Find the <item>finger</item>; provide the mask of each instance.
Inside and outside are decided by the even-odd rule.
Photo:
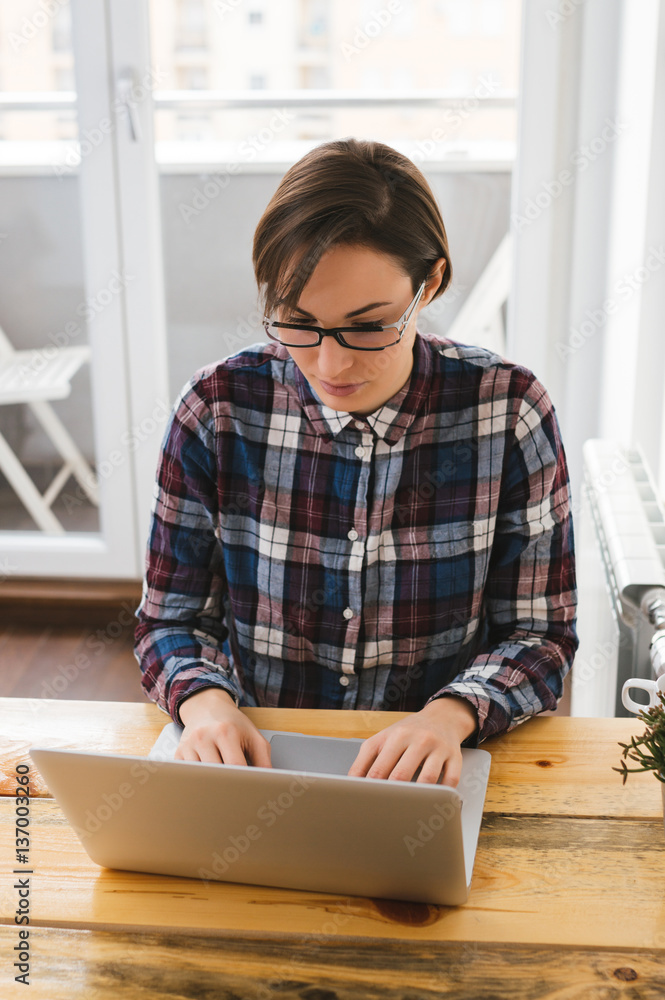
[[[221,754],[221,763],[247,766],[247,761],[240,741],[236,733],[231,733],[218,736],[215,741],[216,747]],[[220,762],[218,760],[213,762]]]
[[[446,760],[441,781],[444,784],[454,788],[458,785],[461,776],[462,764],[462,758],[461,751],[454,754]]]
[[[270,743],[263,737],[257,731],[256,736],[252,733],[249,737],[247,742],[246,753],[247,758],[254,766],[265,767],[271,767],[271,752]]]
[[[182,739],[174,755],[175,759],[194,761],[199,760],[199,755],[192,745],[187,741],[183,742]]]
[[[427,756],[427,750],[421,747],[411,745],[404,750],[394,763],[392,768],[386,776],[391,780],[410,781]]]
[[[192,748],[197,755],[195,758],[187,757],[186,759],[193,759],[208,763],[213,763],[218,764],[223,762],[223,758],[219,749],[213,738],[208,736],[202,736],[193,742]]]
[[[397,768],[396,780],[408,780],[420,761],[415,761],[407,778],[407,772],[411,762],[406,760],[406,766],[400,764],[401,759],[408,750],[408,746],[399,741],[394,740],[385,742],[374,762],[367,772],[367,777],[386,779],[391,776],[395,768]],[[411,756],[416,757],[411,747]]]
[[[361,744],[358,753],[347,774],[350,776],[358,776],[362,777],[366,776],[369,769],[372,765],[380,751],[382,745],[377,742],[372,742],[374,738],[370,737]]]
[[[437,784],[442,777],[444,767],[446,763],[446,756],[442,753],[430,754],[423,763],[420,773],[416,779],[416,783],[428,783]]]

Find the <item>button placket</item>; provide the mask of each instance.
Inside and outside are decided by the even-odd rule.
[[[354,526],[347,531],[347,537],[352,543],[348,564],[348,604],[342,613],[348,623],[346,633],[342,667],[345,672],[342,676],[352,672],[355,661],[360,625],[360,618],[363,607],[361,585],[362,570],[365,553],[365,544],[360,538],[360,533],[355,525],[361,526],[361,517],[366,530],[366,511],[364,505],[369,481],[370,467],[369,463],[373,450],[373,435],[363,427],[363,445],[355,448],[355,454],[363,459],[358,476],[354,516]]]

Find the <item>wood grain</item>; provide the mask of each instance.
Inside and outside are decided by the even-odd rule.
[[[104,700],[143,702],[145,698],[140,683],[140,674],[133,651],[133,627],[128,604],[115,619],[109,616],[102,628],[60,625],[55,628],[42,623],[41,627],[16,624],[11,617],[12,624],[0,628],[0,657],[4,666],[0,677],[0,697],[43,698],[49,699]]]
[[[638,719],[583,719],[563,717],[539,717],[531,720],[507,734],[487,740],[481,745],[493,755],[485,810],[518,814],[660,818],[662,811],[661,787],[651,774],[632,774],[625,785],[612,767],[618,765],[621,751],[618,742],[629,742],[630,736],[644,730]],[[66,747],[97,752],[146,754],[170,718],[152,703],[88,702],[53,699],[0,699],[0,795],[13,794],[13,777],[17,763],[31,763],[27,752],[32,744]],[[365,738],[403,717],[405,713],[365,712],[257,708],[244,710],[258,727],[336,736]],[[33,770],[34,794],[43,797],[49,794],[40,776]]]
[[[115,619],[125,606],[129,605],[132,611],[137,608],[141,598],[141,580],[117,580],[50,578],[19,578],[11,575],[4,578],[0,594],[0,622],[20,623],[38,630],[46,625],[60,627],[64,625],[74,625],[84,628],[105,627],[107,623]]]
[[[448,1000],[473,1000],[491,996],[493,1000],[621,1000],[660,1000],[665,994],[665,972],[662,952],[646,949],[530,947],[487,943],[399,943],[379,940],[363,941],[327,937],[290,939],[278,936],[257,935],[249,938],[201,937],[191,935],[133,934],[31,927],[31,944],[34,949],[30,993],[32,1000],[157,1000],[241,998],[245,1000],[409,1000],[437,1000],[444,994]],[[23,987],[9,980],[4,969],[0,973],[4,998],[24,997]],[[6,956],[16,943],[15,929],[0,928],[0,947]]]
[[[89,858],[55,802],[43,798],[32,803],[30,860],[32,871],[31,924],[76,928],[209,933],[288,933],[354,937],[397,938],[403,940],[509,942],[568,946],[665,948],[665,833],[662,820],[543,818],[489,814],[483,820],[469,901],[462,907],[446,907],[135,873],[98,868]],[[13,859],[13,801],[0,800],[0,858]],[[0,892],[0,923],[12,922],[16,894],[5,874]]]

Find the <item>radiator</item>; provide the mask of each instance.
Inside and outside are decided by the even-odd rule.
[[[571,715],[591,717],[628,716],[621,702],[621,691],[624,681],[630,677],[650,678],[665,671],[665,510],[640,447],[627,448],[615,442],[591,439],[584,444],[584,478],[579,512],[573,512],[579,598],[578,631],[580,642],[571,673]]]

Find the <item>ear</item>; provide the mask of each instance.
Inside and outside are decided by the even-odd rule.
[[[424,292],[420,302],[421,307],[428,304],[432,299],[436,293],[441,283],[447,264],[446,257],[441,257],[430,268]]]

